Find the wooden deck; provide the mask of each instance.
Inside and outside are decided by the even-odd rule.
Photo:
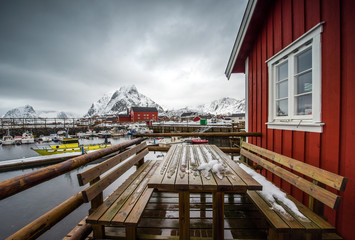
[[[149,201],[143,213],[142,218],[139,223],[137,231],[139,239],[174,239],[179,237],[179,214],[178,193],[162,192],[155,191]],[[266,233],[268,228],[265,220],[256,207],[251,202],[245,194],[225,194],[224,200],[225,204],[225,210],[224,231],[225,239],[266,239]],[[207,239],[212,237],[212,194],[208,193],[203,194],[195,193],[190,193],[190,235],[192,239]],[[115,227],[106,228],[107,234],[107,239],[125,239],[125,228]],[[91,234],[87,239],[93,239]]]

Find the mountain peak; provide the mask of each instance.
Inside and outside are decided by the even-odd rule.
[[[127,85],[120,87],[119,92],[138,92],[138,91],[135,85],[133,84],[131,85]]]
[[[156,107],[160,113],[164,109],[151,99],[140,93],[138,91],[135,85],[126,85],[128,86],[123,86],[118,90],[114,91],[111,95],[106,94],[100,99],[96,102],[92,104],[92,105],[85,116],[102,115],[117,114],[121,112],[125,112],[132,107]]]
[[[20,107],[14,108],[8,111],[3,117],[4,118],[60,118],[77,117],[77,115],[72,113],[60,111],[35,111],[33,107],[30,105],[26,105]]]

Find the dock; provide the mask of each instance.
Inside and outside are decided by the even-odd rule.
[[[47,181],[55,177],[101,158],[116,162],[125,161],[121,156],[126,156],[125,152],[132,152],[132,147],[136,146],[145,140],[143,138],[138,138],[115,145],[111,147],[83,155],[77,156],[65,156],[67,159],[59,163],[33,171],[24,175],[12,178],[4,181],[0,183],[0,199],[6,198],[39,184],[43,184]],[[146,205],[142,210],[142,215],[137,226],[137,236],[141,239],[174,239],[179,238],[179,197],[177,192],[164,192],[154,190]],[[223,197],[224,205],[224,233],[225,239],[238,239],[242,238],[253,239],[266,239],[265,229],[267,228],[265,219],[259,214],[257,209],[244,194],[226,192]],[[10,239],[17,238],[35,239],[48,230],[58,222],[77,208],[83,204],[86,204],[81,191],[21,229],[8,238]],[[213,233],[212,229],[213,221],[213,198],[212,193],[205,192],[201,193],[191,193],[189,198],[190,204],[191,232],[191,239],[200,238],[205,239],[210,239]],[[66,239],[96,239],[91,231],[91,225],[81,221],[77,226],[73,226],[73,231],[62,236]],[[107,238],[125,239],[126,235],[124,227],[115,226],[117,227],[107,227]],[[29,164],[32,162],[45,161],[45,159],[33,158],[24,160]],[[47,159],[49,161],[62,161],[64,156],[59,156],[61,160]],[[17,160],[16,163],[21,165],[23,160]],[[23,184],[19,184],[25,179],[27,181]],[[142,162],[136,158],[137,163]],[[79,234],[80,238],[74,238]],[[3,165],[9,165],[9,162]],[[254,136],[258,136],[257,132]],[[149,162],[149,158],[145,160]],[[104,162],[100,163],[104,166]]]

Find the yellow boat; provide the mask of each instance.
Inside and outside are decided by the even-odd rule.
[[[42,147],[44,148],[39,147],[35,148],[30,148],[39,154],[42,155],[47,155],[58,154],[74,152],[86,152],[88,151],[102,149],[111,146],[111,144],[101,144],[83,145],[79,145],[79,140],[77,139],[71,138],[67,138],[62,140],[62,144],[55,145],[51,145],[48,147]]]

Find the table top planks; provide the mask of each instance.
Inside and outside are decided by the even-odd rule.
[[[212,192],[216,191],[229,192],[236,192],[243,193],[249,190],[261,190],[262,186],[256,181],[216,146],[212,145],[173,145],[168,152],[164,159],[154,173],[148,184],[148,188],[155,188],[161,191],[179,191],[202,192]],[[224,167],[225,172],[222,177],[211,171],[203,171],[197,168],[202,164],[208,164],[212,161],[216,161]]]

